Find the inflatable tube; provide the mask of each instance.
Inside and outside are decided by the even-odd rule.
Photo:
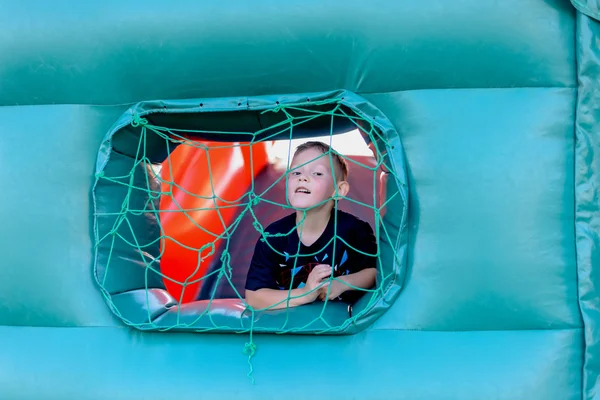
[[[166,288],[173,297],[183,303],[196,300],[200,292],[203,281],[197,281],[204,276],[222,241],[221,237],[240,210],[240,206],[247,201],[244,197],[254,178],[268,163],[266,148],[266,143],[252,145],[252,150],[248,143],[225,143],[204,141],[205,148],[197,148],[189,146],[180,146],[163,162],[161,172],[163,194],[160,203],[163,237],[161,241],[161,270]]]

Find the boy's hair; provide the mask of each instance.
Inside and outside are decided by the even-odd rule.
[[[331,156],[333,161],[334,167],[337,171],[336,174],[341,181],[346,181],[348,174],[348,167],[346,162],[340,155],[333,151],[331,147],[323,142],[317,141],[308,141],[298,146],[295,151],[294,157],[299,154],[307,150],[311,149],[315,149],[319,151],[324,154],[331,152]]]

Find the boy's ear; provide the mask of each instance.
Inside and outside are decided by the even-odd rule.
[[[349,191],[350,187],[349,183],[346,181],[340,181],[342,182],[338,182],[337,198],[338,197],[345,197]],[[336,193],[334,191],[333,197],[336,197]]]

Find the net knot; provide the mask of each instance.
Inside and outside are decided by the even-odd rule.
[[[250,356],[248,357],[252,357],[255,355],[256,351],[257,348],[255,344],[251,342],[245,344],[243,352],[244,354]]]
[[[95,174],[96,179],[97,178],[103,178],[105,175],[104,171],[101,171]]]
[[[233,273],[233,269],[230,262],[231,258],[231,257],[228,251],[224,251],[221,256],[220,259],[221,263],[226,267],[229,279],[230,278],[231,278]],[[221,275],[223,271],[221,271],[220,275]]]
[[[263,233],[263,229],[261,224],[257,221],[255,220],[253,223],[253,225],[257,232],[261,233],[261,234]]]
[[[229,261],[230,260],[230,256],[229,252],[223,252],[220,257],[220,261],[224,263]]]
[[[133,127],[144,126],[148,124],[148,120],[144,118],[140,117],[140,115],[136,113],[137,114],[133,114],[132,120],[131,124]]]
[[[257,196],[253,194],[250,194],[250,202],[252,206],[255,206],[259,204],[260,202],[260,197]]]
[[[243,353],[248,356],[248,362],[250,369],[250,370],[247,376],[251,378],[253,385],[255,382],[253,375],[253,369],[251,361],[252,357],[255,355],[257,347],[256,346],[252,341],[252,333],[250,337],[250,342],[245,343],[244,350],[243,348]]]
[[[282,110],[282,109],[284,106],[280,104],[279,103],[276,107],[268,109],[262,111],[261,114],[264,114],[270,112],[277,113]]]

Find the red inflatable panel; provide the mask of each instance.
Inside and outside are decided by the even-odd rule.
[[[251,149],[249,143],[224,143],[202,141],[207,148],[197,148],[186,145],[179,146],[163,164],[161,172],[163,194],[160,203],[163,238],[161,242],[162,254],[160,264],[167,290],[175,299],[183,303],[196,300],[203,282],[198,280],[204,276],[219,246],[224,241],[219,239],[240,211],[247,199],[242,197],[248,190],[253,179],[268,163],[266,143],[253,144]]]

